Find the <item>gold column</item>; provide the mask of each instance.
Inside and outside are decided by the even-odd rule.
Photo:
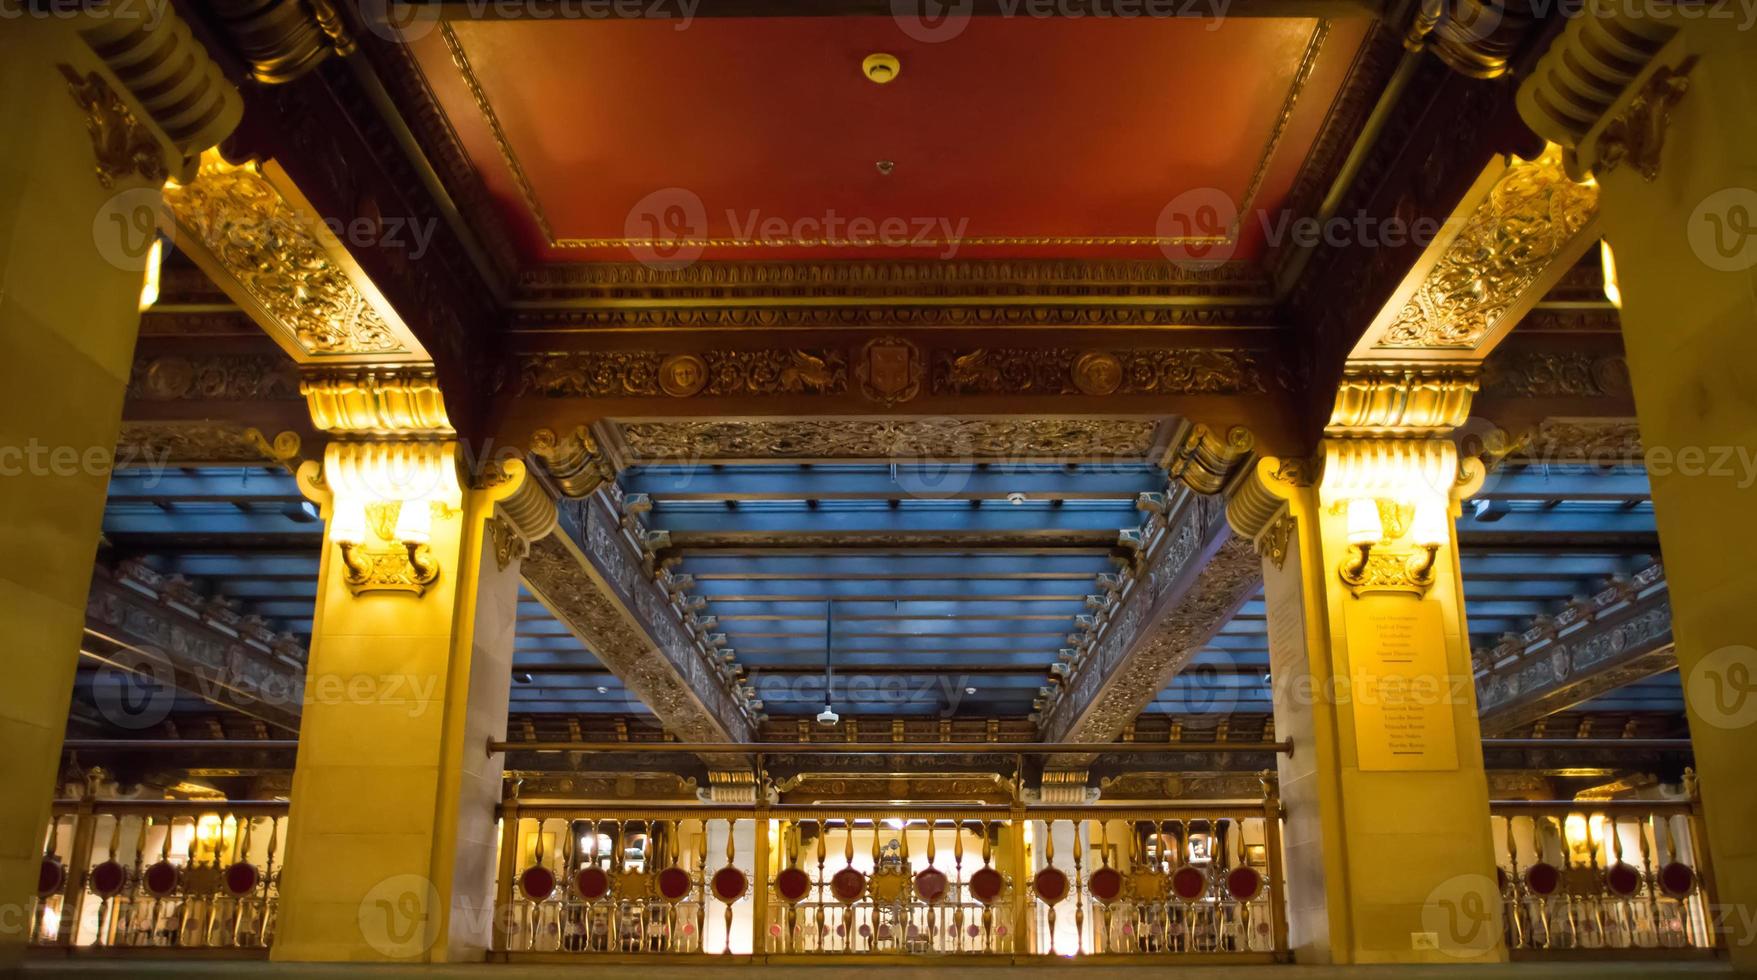
[[[33,895],[85,617],[85,605],[136,334],[160,184],[183,169],[186,155],[222,138],[241,112],[240,98],[166,8],[155,26],[118,12],[103,20],[42,17],[15,8],[0,32],[0,307],[0,621],[5,624],[4,685],[0,685],[0,786],[0,906],[14,911],[0,927],[0,973],[28,934],[23,912]],[[171,121],[128,62],[141,41],[167,45],[167,60],[178,65],[149,81],[187,93],[179,81],[206,83],[212,126],[196,127]],[[102,49],[121,66],[113,69],[93,49]]]
[[[1718,921],[1737,965],[1757,970],[1757,938],[1744,911],[1757,907],[1757,843],[1749,832],[1757,818],[1757,784],[1747,771],[1757,732],[1757,590],[1757,524],[1750,517],[1757,490],[1757,209],[1757,128],[1751,125],[1751,93],[1757,89],[1757,35],[1719,18],[1648,18],[1632,24],[1584,24],[1563,34],[1520,93],[1521,109],[1532,127],[1569,147],[1576,172],[1598,180],[1604,233],[1615,254],[1626,347],[1671,597],[1674,632],[1720,907],[1731,911]],[[1589,59],[1600,29],[1615,29],[1622,45],[1643,37],[1646,50],[1620,52],[1615,65]],[[1558,104],[1556,93],[1575,73],[1593,76],[1601,105]],[[1546,110],[1566,106],[1562,119]]]
[[[300,961],[479,961],[491,940],[495,866],[495,806],[500,796],[501,760],[486,753],[487,741],[505,736],[520,563],[530,541],[554,529],[554,505],[517,460],[499,465],[492,485],[468,486],[431,374],[362,371],[311,379],[304,385],[315,422],[333,434],[322,464],[306,463],[300,484],[321,505],[326,528],[289,824],[289,841],[274,959]]]
[[[1482,476],[1475,461],[1462,467],[1450,441],[1418,437],[1327,438],[1315,462],[1264,459],[1228,505],[1234,529],[1254,539],[1263,558],[1277,734],[1293,740],[1294,752],[1279,759],[1280,792],[1285,805],[1286,907],[1290,942],[1300,963],[1485,962],[1503,960],[1488,806],[1452,518]]]

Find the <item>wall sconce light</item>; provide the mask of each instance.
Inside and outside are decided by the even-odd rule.
[[[1387,500],[1362,497],[1347,500],[1345,529],[1348,553],[1337,573],[1356,596],[1374,592],[1391,592],[1424,595],[1432,585],[1439,548],[1450,539],[1444,506],[1425,500],[1412,507]],[[1391,547],[1395,542],[1407,538],[1414,550]]]
[[[345,443],[337,441],[327,446],[321,479],[329,495],[329,538],[340,548],[345,583],[354,595],[375,591],[408,592],[420,596],[439,578],[440,564],[431,546],[435,514],[452,514],[461,503],[461,490],[456,476],[455,443]]]

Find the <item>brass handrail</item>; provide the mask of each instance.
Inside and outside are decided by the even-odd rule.
[[[1184,743],[1174,742],[1056,743],[957,742],[951,743],[867,742],[754,742],[740,743],[497,741],[488,742],[489,754],[517,751],[544,753],[657,753],[731,755],[934,755],[979,753],[1040,756],[1055,755],[1117,754],[1267,752],[1293,754],[1292,740],[1247,742]]]

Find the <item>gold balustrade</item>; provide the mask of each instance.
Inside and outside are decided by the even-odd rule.
[[[600,805],[574,800],[510,800],[502,806],[496,954],[511,959],[717,955],[751,956],[765,959],[950,955],[978,957],[1210,957],[1232,961],[1267,962],[1285,958],[1286,938],[1279,850],[1279,800],[1261,802],[1042,806],[915,804]]]
[[[1648,950],[1671,959],[1692,949],[1709,956],[1722,942],[1713,895],[1713,878],[1699,811],[1691,803],[1630,800],[1598,802],[1538,801],[1496,801],[1491,807],[1506,944],[1516,958],[1599,956],[1624,960]]]
[[[289,804],[281,801],[236,801],[98,800],[56,801],[46,830],[39,886],[30,917],[29,940],[33,945],[52,947],[226,951],[230,955],[262,955],[272,943]]]

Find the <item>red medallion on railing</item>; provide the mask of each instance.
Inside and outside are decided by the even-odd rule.
[[[1178,898],[1189,901],[1200,898],[1207,889],[1208,881],[1207,876],[1199,869],[1190,865],[1185,865],[1178,868],[1171,876],[1172,890]]]
[[[236,896],[243,896],[253,891],[260,882],[260,873],[254,865],[240,860],[228,866],[224,872],[224,883],[227,891]]]
[[[143,884],[148,893],[157,898],[167,897],[176,891],[180,880],[180,869],[175,865],[162,859],[145,870],[142,877]]]
[[[661,898],[674,903],[680,901],[689,894],[692,884],[689,874],[681,868],[671,867],[660,871],[656,877],[656,886]]]
[[[1108,867],[1102,867],[1093,871],[1088,880],[1088,890],[1094,899],[1102,904],[1114,901],[1120,897],[1123,889],[1124,881],[1123,874],[1116,869]]]
[[[1067,896],[1069,889],[1069,880],[1065,873],[1054,867],[1046,867],[1035,875],[1032,882],[1032,888],[1041,901],[1050,905],[1056,904]]]
[[[1525,875],[1527,890],[1539,896],[1548,896],[1554,894],[1560,885],[1561,877],[1559,870],[1555,866],[1542,862],[1531,865],[1527,870]]]
[[[605,897],[610,892],[610,879],[608,873],[596,865],[588,865],[577,870],[574,876],[574,888],[581,899],[588,901],[596,901]]]
[[[784,869],[777,874],[775,881],[775,891],[778,896],[790,904],[797,904],[808,896],[812,887],[811,877],[803,870],[793,867]]]
[[[1692,868],[1680,862],[1671,862],[1661,867],[1656,875],[1660,889],[1670,897],[1681,899],[1689,895],[1696,885],[1696,877]]]
[[[101,899],[107,899],[121,893],[126,886],[127,874],[125,867],[119,861],[107,860],[93,867],[88,876],[88,884],[92,892]]]
[[[711,878],[711,887],[715,897],[724,903],[729,904],[743,897],[748,887],[748,878],[742,870],[730,865],[717,870]]]
[[[859,900],[865,892],[867,881],[863,873],[853,867],[846,867],[833,874],[830,880],[830,891],[837,900],[845,904],[851,904]]]
[[[47,897],[60,892],[67,879],[65,867],[59,857],[45,854],[40,863],[38,893],[40,897]]]
[[[1608,891],[1623,898],[1632,897],[1638,891],[1640,883],[1640,874],[1632,865],[1618,861],[1604,871],[1604,882]]]
[[[1231,870],[1226,876],[1226,886],[1229,893],[1236,901],[1247,902],[1254,900],[1261,893],[1263,881],[1261,874],[1254,868],[1247,866],[1239,866]]]
[[[538,865],[525,869],[519,877],[519,884],[522,894],[532,902],[541,902],[547,900],[553,893],[557,884],[557,878],[554,872],[543,866]]]
[[[922,869],[914,877],[914,891],[919,899],[928,903],[940,902],[947,894],[949,887],[949,880],[945,873],[933,867]]]
[[[967,886],[971,895],[984,905],[991,905],[998,901],[1005,889],[1005,878],[1000,872],[991,867],[983,867],[972,873]]]

